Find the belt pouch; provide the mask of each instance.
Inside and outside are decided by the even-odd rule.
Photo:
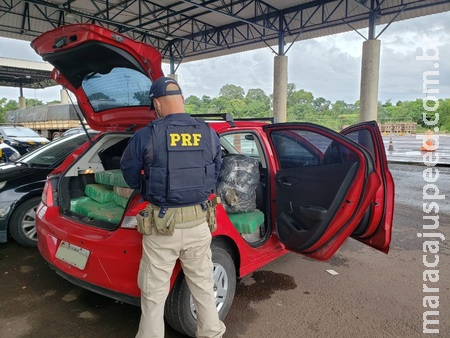
[[[136,216],[137,222],[137,231],[144,235],[151,235],[152,233],[153,214],[153,210],[152,206],[149,205],[144,209],[138,212]]]
[[[174,230],[176,221],[176,217],[178,213],[179,210],[176,208],[168,208],[163,217],[159,217],[158,213],[154,212],[153,217],[155,224],[156,232],[160,235],[173,235]]]

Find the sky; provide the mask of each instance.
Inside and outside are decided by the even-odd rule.
[[[450,98],[450,12],[393,22],[380,36],[381,50],[379,92],[379,101],[385,103],[388,99],[392,102],[422,99],[427,96],[423,92],[423,76],[426,71],[439,71],[438,75],[427,77],[440,82],[432,87],[440,92],[433,94],[438,98]],[[343,100],[349,104],[359,100],[362,45],[364,39],[355,31],[344,33],[303,41],[298,41],[288,50],[288,83],[294,83],[297,90],[303,89],[313,93],[314,97],[323,97],[332,102]],[[273,93],[273,65],[275,53],[269,47],[261,49],[195,62],[182,63],[176,72],[185,97],[194,95],[200,98],[203,96],[218,97],[221,87],[227,84],[239,85],[246,92],[250,89],[260,88],[268,95]],[[30,46],[29,42],[4,38],[0,38],[0,56],[26,60],[43,61]],[[46,102],[60,99],[60,85],[45,89],[24,89],[24,97],[37,99]],[[423,41],[423,34],[435,41],[431,43],[438,52],[438,60],[417,60],[416,56],[422,56],[429,43]],[[4,97],[18,101],[19,88],[0,87],[0,98]],[[164,73],[169,74],[169,64],[162,64]],[[376,27],[376,34],[380,33],[385,25]],[[367,29],[357,31],[367,37]],[[436,51],[429,49],[427,55],[433,55]]]

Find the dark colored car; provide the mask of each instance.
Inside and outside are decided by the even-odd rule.
[[[50,142],[48,139],[43,137],[33,130],[22,126],[14,125],[0,125],[0,137],[2,137],[4,143],[14,148],[22,155],[26,153],[34,148],[41,146]]]
[[[67,130],[58,137],[65,137],[76,134],[81,133],[86,133],[85,128],[81,127],[76,127]],[[86,126],[86,130],[90,130],[89,126]]]
[[[84,133],[80,133],[75,135],[55,140],[18,158],[14,162],[0,164],[0,243],[6,242],[9,234],[20,244],[29,247],[36,247],[37,241],[35,211],[41,199],[41,196],[47,175],[63,162],[71,152],[87,141],[89,137]],[[91,131],[91,135],[94,135],[95,131]]]

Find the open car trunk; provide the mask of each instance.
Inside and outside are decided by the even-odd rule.
[[[74,217],[80,222],[104,229],[112,230],[117,228],[120,223],[129,199],[133,192],[124,181],[120,168],[120,159],[131,135],[126,133],[107,133],[98,138],[74,164],[66,171],[61,179],[58,190],[60,210],[66,217]]]

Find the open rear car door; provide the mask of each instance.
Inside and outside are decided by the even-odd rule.
[[[327,128],[307,123],[270,124],[264,128],[272,147],[276,170],[272,190],[271,206],[275,211],[275,226],[278,237],[287,249],[320,260],[328,260],[355,230],[362,221],[381,186],[382,180],[375,167],[375,163],[369,151],[355,142]]]
[[[376,171],[381,178],[382,182],[363,218],[352,234],[352,237],[370,246],[383,252],[388,253],[391,237],[394,203],[394,182],[391,173],[389,172],[384,144],[377,123],[374,121],[362,123],[348,127],[340,133],[344,135],[367,149],[373,157]]]

